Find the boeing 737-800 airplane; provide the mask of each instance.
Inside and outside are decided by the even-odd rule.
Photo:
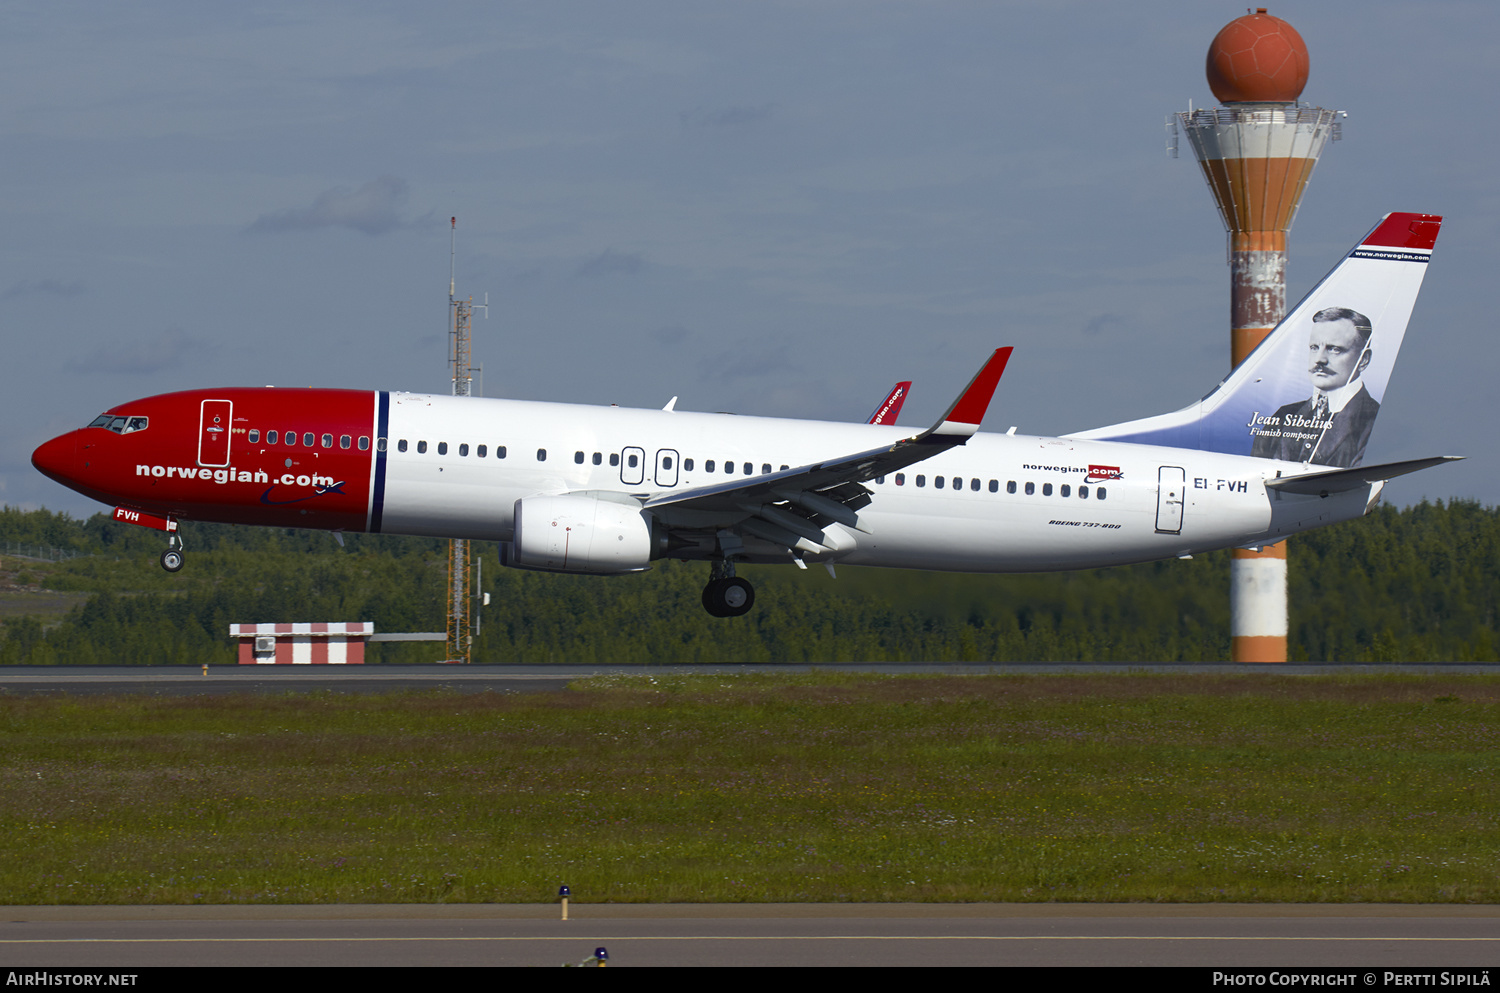
[[[234,388],[180,392],[117,405],[83,428],[44,443],[32,458],[41,473],[114,507],[114,518],[170,532],[162,566],[175,572],[183,563],[178,522],[190,520],[494,540],[509,567],[600,575],[643,571],[661,557],[710,562],[704,605],[715,616],[743,615],[753,603],[753,588],[734,571],[740,562],[832,563],[978,572],[1066,570],[1145,561],[1221,548],[1256,546],[1366,513],[1388,478],[1442,462],[1444,457],[1363,467],[1363,455],[1440,226],[1440,216],[1399,213],[1386,216],[1239,367],[1201,400],[1177,412],[1055,438],[976,433],[1012,350],[997,349],[936,425],[918,433],[892,425],[881,411],[905,395],[905,382],[867,423],[852,424],[406,393],[321,389]]]

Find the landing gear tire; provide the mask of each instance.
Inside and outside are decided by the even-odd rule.
[[[170,548],[163,552],[160,558],[160,563],[163,569],[170,573],[175,573],[181,570],[184,564],[184,554],[178,549]]]
[[[741,616],[748,612],[754,604],[754,587],[744,578],[732,577],[711,580],[704,589],[702,597],[703,605],[707,612],[716,617],[734,617]]]

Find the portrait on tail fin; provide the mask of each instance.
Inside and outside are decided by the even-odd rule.
[[[1250,429],[1254,437],[1250,454],[1259,457],[1343,467],[1360,465],[1380,404],[1369,394],[1360,376],[1371,360],[1373,328],[1367,316],[1348,308],[1328,307],[1315,313],[1308,343],[1309,374],[1313,393],[1305,400],[1285,405]]]

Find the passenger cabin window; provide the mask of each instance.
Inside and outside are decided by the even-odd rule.
[[[377,451],[382,452],[387,451],[387,438],[382,437],[377,439],[376,445]]]
[[[944,488],[945,482],[945,477],[939,476],[935,476],[933,482],[934,487],[938,489]]]
[[[1043,483],[1042,494],[1044,496],[1052,496],[1053,485],[1050,483]]]
[[[399,439],[397,446],[398,452],[406,452],[408,449],[408,441],[405,439]]]
[[[291,446],[296,445],[297,441],[297,433],[294,429],[290,431],[286,431],[284,435],[284,444]]]
[[[926,483],[926,478],[924,474],[917,474],[915,481],[916,487],[925,487]]]
[[[762,474],[769,474],[772,472],[772,468],[770,464],[763,464],[761,470]]]
[[[639,464],[639,460],[638,456],[634,454],[627,455],[627,466],[630,468],[635,468]]]
[[[424,440],[419,440],[417,444],[417,452],[420,454],[425,454],[427,450],[427,442]]]
[[[618,467],[620,458],[618,453],[611,453],[609,457],[609,465],[612,467]]]
[[[340,440],[340,449],[350,449],[352,442],[352,438],[348,435],[341,435]]]
[[[683,460],[683,469],[686,471],[693,471],[694,467],[694,460],[691,458],[687,458]]]
[[[1087,499],[1089,494],[1089,490],[1087,486],[1080,485],[1078,489],[1078,494],[1081,499]]]
[[[1098,487],[1095,491],[1095,498],[1099,500],[1103,500],[1106,498],[1107,492],[1106,488],[1102,487]]]
[[[1035,484],[1029,481],[1025,483],[1025,495],[1034,495],[1035,491]]]
[[[459,445],[459,453],[460,457],[467,457],[469,454],[469,446],[466,442]]]
[[[989,492],[994,493],[998,493],[999,489],[999,481],[995,479],[991,479],[989,482]],[[1013,492],[1014,486],[1012,482],[1011,489]]]
[[[593,465],[597,466],[602,464],[602,453],[598,452],[594,452],[591,457],[591,461]]]
[[[486,458],[488,449],[486,445],[481,444],[476,446],[476,458]]]
[[[368,436],[360,436],[358,440],[358,449],[361,451],[365,451],[369,450],[370,444],[370,440]],[[382,445],[380,450],[384,450],[384,446]]]
[[[311,432],[305,432],[303,435],[303,439],[302,443],[304,447],[310,448],[314,447],[315,435]]]
[[[547,455],[546,449],[542,448],[537,450],[537,461],[542,462],[546,461]]]
[[[901,486],[905,484],[905,473],[897,473],[895,476],[895,483],[897,486]]]
[[[439,442],[437,448],[437,453],[440,455],[446,455],[448,450],[448,446],[447,442]]]
[[[716,465],[716,460],[705,460],[705,471],[711,473],[715,471]]]
[[[1062,484],[1059,491],[1061,497],[1070,497],[1071,488],[1069,484]]]
[[[496,447],[496,455],[497,459],[505,459],[507,456],[507,447],[502,445]]]
[[[1007,494],[1015,494],[1017,489],[1017,485],[1015,481],[1008,481],[1006,485]]]
[[[753,474],[753,464],[749,462],[745,462],[743,465],[743,475],[749,475]]]
[[[268,430],[266,434],[266,443],[273,445],[277,443],[278,439],[278,432],[275,430]]]
[[[324,433],[321,437],[321,448],[331,448],[333,445],[333,435]]]
[[[260,433],[258,429],[250,429],[248,433],[247,438],[250,443],[258,443]]]
[[[574,457],[575,464],[584,464],[585,460],[585,453],[582,451],[576,451]]]

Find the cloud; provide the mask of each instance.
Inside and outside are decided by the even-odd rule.
[[[761,344],[755,351],[731,351],[707,358],[697,363],[701,374],[707,380],[724,383],[770,376],[780,376],[800,372],[799,367],[792,360],[787,346]]]
[[[7,300],[32,295],[46,295],[67,298],[75,297],[85,292],[85,285],[79,281],[65,282],[47,278],[36,280],[20,280],[13,284],[0,295],[0,299]]]
[[[399,177],[382,176],[351,192],[348,188],[339,187],[320,193],[309,207],[293,208],[260,216],[247,230],[254,233],[273,233],[331,227],[347,227],[373,236],[411,225],[399,216],[408,194],[408,183]]]
[[[1087,335],[1098,335],[1112,328],[1125,325],[1123,319],[1114,313],[1105,313],[1096,316],[1087,321],[1081,330]]]
[[[111,348],[96,349],[82,358],[71,359],[66,364],[67,370],[75,372],[88,372],[121,373],[131,375],[145,375],[181,367],[184,355],[212,353],[218,350],[218,346],[188,335],[179,328],[170,328],[148,341],[123,341]]]
[[[598,255],[582,263],[574,274],[581,277],[597,277],[615,274],[634,274],[643,267],[643,256],[636,252],[622,252],[611,248]]]
[[[737,106],[716,110],[710,110],[701,106],[679,113],[679,119],[683,127],[692,129],[742,127],[757,123],[771,117],[775,104],[766,104],[759,106]]]
[[[662,327],[651,333],[651,337],[665,346],[676,346],[680,344],[688,337],[689,333],[687,329],[680,325],[672,325]]]

